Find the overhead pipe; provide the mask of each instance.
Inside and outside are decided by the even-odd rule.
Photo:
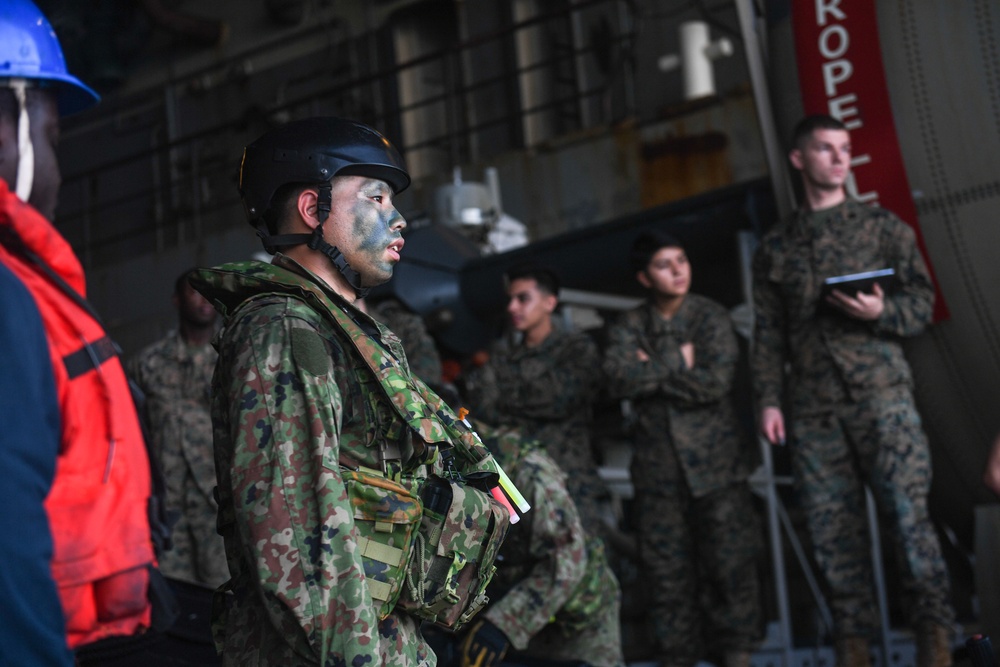
[[[728,38],[721,38],[712,42],[709,31],[709,25],[702,21],[683,22],[679,27],[680,54],[665,55],[658,60],[658,66],[661,71],[669,71],[679,67],[682,69],[685,101],[716,95],[713,66],[713,61],[723,57],[733,56],[734,51],[732,43]]]

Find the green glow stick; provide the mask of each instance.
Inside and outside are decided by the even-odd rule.
[[[499,476],[500,484],[504,491],[508,494],[522,514],[530,510],[531,506],[509,478],[500,465],[496,465]]]
[[[531,506],[509,478],[498,462],[494,460],[494,463],[498,472],[500,485],[507,494],[513,501],[522,514],[530,510]],[[471,424],[466,417],[470,412],[464,407],[459,409],[458,416],[462,422],[470,431],[478,441],[482,445],[482,440],[473,428]]]

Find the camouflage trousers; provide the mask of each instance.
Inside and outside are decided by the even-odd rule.
[[[872,636],[879,627],[875,604],[864,483],[871,489],[878,511],[881,530],[894,547],[900,574],[904,609],[909,610],[911,624],[929,622],[947,625],[953,620],[948,579],[938,540],[929,517],[927,499],[931,481],[931,465],[929,447],[909,389],[895,389],[856,403],[840,403],[822,414],[794,417],[791,426],[793,438],[792,461],[797,490],[805,509],[816,560],[832,592],[831,604],[837,636]]]
[[[667,484],[655,494],[638,490],[636,515],[641,569],[639,578],[645,582],[649,597],[649,621],[655,636],[659,660],[668,665],[694,665],[711,649],[719,653],[729,650],[752,650],[761,637],[763,628],[757,562],[762,546],[761,527],[747,483],[731,485],[699,498],[692,497],[684,484]],[[674,489],[674,493],[662,494],[663,489]]]

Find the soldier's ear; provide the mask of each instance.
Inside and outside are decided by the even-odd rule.
[[[636,272],[636,279],[643,287],[648,289],[652,288],[652,284],[648,276],[644,270]]]
[[[311,230],[320,224],[318,217],[318,190],[314,188],[307,188],[300,192],[296,200],[296,208],[298,215],[304,223]]]
[[[790,161],[794,168],[801,171],[803,168],[802,150],[795,148],[790,151],[788,156]]]

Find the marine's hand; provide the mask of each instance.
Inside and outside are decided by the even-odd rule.
[[[637,348],[636,352],[636,356],[637,360],[644,363],[649,362],[650,358],[647,352],[641,348]]]
[[[827,298],[827,302],[850,317],[865,321],[873,321],[878,319],[884,310],[884,290],[875,282],[872,295],[859,291],[853,298],[838,290],[833,290]]]
[[[762,409],[760,419],[760,429],[765,438],[772,444],[777,444],[784,445],[786,440],[785,426],[782,412],[780,408],[772,406],[768,406]]]
[[[509,647],[509,641],[501,630],[485,619],[480,619],[469,630],[461,643],[459,654],[460,667],[492,667],[499,664],[504,657]]]
[[[684,359],[687,368],[693,368],[695,360],[695,355],[693,343],[689,342],[680,345],[680,351]]]

